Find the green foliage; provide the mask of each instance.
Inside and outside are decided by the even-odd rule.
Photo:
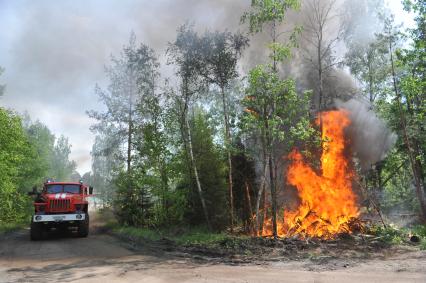
[[[68,140],[69,139],[62,135],[56,140],[53,150],[53,153],[51,157],[49,172],[49,176],[59,181],[70,181],[71,174],[75,171],[76,167],[75,161],[70,160],[69,156],[71,152],[71,145]]]
[[[32,186],[43,183],[45,177],[54,177],[49,175],[49,172],[53,166],[52,162],[55,137],[50,131],[47,126],[38,121],[32,123],[28,116],[24,118],[24,126],[28,139],[32,146],[32,151],[27,153],[28,155],[28,160],[21,170],[23,178],[22,179],[22,188],[24,188],[28,191]]]
[[[231,236],[224,233],[213,233],[207,229],[202,227],[194,228],[186,231],[182,234],[172,238],[177,244],[184,245],[198,245],[211,246],[223,241]]]
[[[291,49],[298,46],[297,38],[302,32],[303,28],[299,26],[294,27],[286,43],[279,42],[278,39],[284,33],[278,33],[277,28],[285,19],[286,12],[290,9],[298,10],[300,7],[300,0],[253,0],[251,4],[251,10],[242,14],[241,23],[244,23],[248,22],[249,26],[249,30],[251,34],[262,32],[265,25],[269,25],[271,29],[270,36],[272,41],[268,46],[271,52],[269,56],[273,64],[274,71],[276,71],[276,63],[281,62],[285,59],[289,59],[291,56]]]
[[[240,21],[244,23],[249,22],[249,29],[251,33],[257,33],[262,31],[265,25],[274,21],[281,22],[285,19],[285,14],[288,9],[294,9],[296,10],[300,8],[300,1],[296,0],[252,0],[251,6],[252,10],[243,14]]]
[[[420,237],[420,247],[422,250],[426,250],[426,225],[417,225],[412,228],[411,231],[412,234],[417,236]]]
[[[177,244],[182,245],[194,245],[213,246],[225,241],[229,242],[230,236],[224,233],[213,233],[204,227],[199,227],[187,228],[181,229],[179,233],[175,233],[175,229],[169,229],[165,228],[157,230],[146,228],[126,226],[113,226],[112,231],[120,236],[133,238],[133,240],[146,241],[157,241],[166,238],[173,241]]]
[[[142,178],[141,172],[134,170],[130,172],[120,172],[115,180],[115,184],[117,187],[117,191],[114,200],[114,211],[120,223],[124,225],[139,226],[146,226],[150,225],[151,207],[152,207],[151,198],[148,191],[149,181]]]
[[[28,158],[27,153],[31,150],[31,146],[28,141],[19,116],[1,108],[0,109],[0,201],[0,224],[9,223],[20,222],[24,220],[27,213],[28,204],[27,199],[23,194],[19,193],[19,187],[21,174],[20,169],[25,167]]]
[[[220,152],[213,142],[213,132],[209,125],[206,115],[200,108],[195,113],[191,125],[192,139],[195,159],[199,170],[199,176],[203,191],[203,195],[205,199],[211,222],[213,227],[217,229],[223,229],[227,222],[227,210],[225,172],[225,163]],[[199,197],[196,188],[195,180],[192,174],[188,175],[189,172],[185,170],[181,173],[185,176],[180,185],[187,193],[188,205],[186,213],[186,217],[191,225],[197,225],[204,224],[203,213]],[[186,165],[182,168],[188,168]]]
[[[129,237],[133,239],[144,240],[154,241],[162,239],[162,235],[157,231],[147,228],[140,227],[124,226],[113,227],[113,232],[121,236]]]
[[[407,241],[408,237],[405,231],[391,225],[389,225],[385,227],[381,226],[375,226],[371,228],[370,232],[371,232],[377,236],[378,236],[380,240],[389,243],[396,244],[400,244]]]
[[[292,79],[283,80],[279,79],[278,75],[265,65],[260,65],[250,71],[248,80],[249,86],[246,90],[247,97],[241,102],[246,108],[246,112],[241,119],[243,128],[249,132],[255,130],[263,132],[269,131],[274,138],[279,141],[285,142],[288,151],[301,141],[306,141],[312,138],[316,132],[312,127],[306,127],[309,123],[309,102],[310,92],[306,92],[300,95],[296,92],[295,83]]]

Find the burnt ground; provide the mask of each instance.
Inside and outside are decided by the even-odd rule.
[[[383,243],[380,238],[372,236],[349,236],[330,241],[285,239],[275,241],[267,238],[231,237],[210,245],[180,245],[167,239],[153,241],[137,239],[121,235],[116,235],[95,222],[88,238],[78,238],[71,233],[52,233],[44,241],[30,242],[28,229],[14,232],[0,237],[0,282],[167,282],[346,282],[426,282],[426,251],[422,251],[415,244],[393,245]]]

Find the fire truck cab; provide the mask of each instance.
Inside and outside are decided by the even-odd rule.
[[[89,205],[88,198],[93,192],[93,188],[86,185],[81,182],[58,182],[48,181],[44,183],[41,193],[38,193],[35,187],[29,194],[35,196],[34,207],[34,214],[31,220],[31,230],[30,232],[31,240],[39,240],[43,238],[43,233],[48,232],[51,228],[67,230],[70,227],[76,227],[78,236],[83,237],[87,237],[89,230],[89,214],[88,207]]]

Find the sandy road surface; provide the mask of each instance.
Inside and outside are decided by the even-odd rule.
[[[136,250],[126,247],[118,240],[111,236],[100,234],[93,234],[86,238],[77,238],[72,236],[54,235],[43,241],[31,242],[28,235],[29,230],[22,230],[0,238],[0,282],[162,282],[296,282],[363,282],[417,282],[426,283],[426,252],[414,252],[399,258],[369,261],[355,266],[332,271],[309,271],[303,263],[299,262],[273,263],[262,265],[232,265],[197,262],[192,259],[181,258],[163,252]]]

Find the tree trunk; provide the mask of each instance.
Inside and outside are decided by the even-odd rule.
[[[188,143],[190,156],[191,160],[197,187],[198,192],[202,206],[202,207],[206,221],[209,230],[211,230],[212,229],[210,223],[207,209],[201,186],[201,184],[199,178],[198,171],[193,152],[191,133],[190,127],[188,119],[184,117],[187,130]]]
[[[396,96],[398,108],[400,116],[401,124],[404,136],[404,140],[407,148],[410,162],[412,169],[415,182],[416,191],[419,201],[422,214],[423,221],[426,221],[426,206],[425,193],[422,187],[421,180],[421,174],[420,170],[421,166],[420,162],[415,156],[407,130],[406,120],[404,112],[402,105],[401,98],[397,85],[397,80],[395,72],[393,57],[392,43],[393,42],[389,41],[389,48],[392,74],[394,90]]]
[[[127,173],[129,173],[131,168],[131,154],[132,136],[133,129],[132,112],[132,107],[131,94],[129,97],[129,111],[128,130],[128,135],[127,154]]]
[[[265,155],[263,163],[263,172],[262,179],[259,191],[258,192],[256,203],[256,232],[258,236],[262,236],[261,225],[263,221],[263,216],[261,220],[259,213],[260,205],[260,203],[262,199],[264,190],[265,190],[266,176],[265,177],[267,166],[267,158]]]
[[[252,218],[253,220],[253,213],[251,199],[249,187],[247,180],[245,182],[245,188],[247,204],[249,217],[249,228],[251,235],[253,232],[253,223]]]
[[[274,239],[278,239],[277,230],[276,209],[277,205],[276,194],[276,189],[275,182],[274,169],[273,160],[272,162],[273,157],[272,140],[269,125],[268,120],[265,120],[265,125],[266,139],[268,150],[268,163],[270,182],[271,197],[272,215],[272,219],[273,233]]]
[[[225,140],[227,152],[228,164],[228,170],[229,168],[228,177],[229,196],[230,208],[230,213],[231,231],[233,231],[234,223],[234,210],[233,187],[233,182],[232,167],[231,144],[231,136],[229,124],[228,109],[225,96],[224,86],[221,86],[221,90],[223,107],[224,118],[225,128]]]

